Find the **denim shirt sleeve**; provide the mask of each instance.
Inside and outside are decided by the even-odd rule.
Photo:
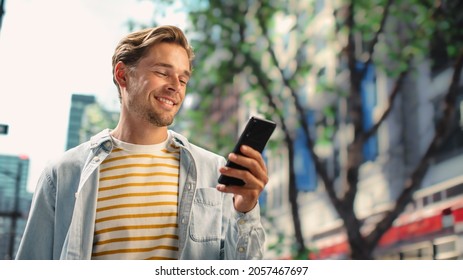
[[[225,239],[225,252],[224,259],[237,260],[251,260],[262,259],[263,255],[265,236],[265,232],[260,221],[260,211],[259,204],[257,204],[254,209],[247,213],[242,213],[235,210],[233,206],[232,215],[227,233],[227,237]]]
[[[16,259],[34,259],[38,260],[53,259],[57,259],[53,251],[54,229],[54,216],[55,208],[56,188],[51,177],[51,172],[45,169],[38,181],[36,191],[35,191],[28,222],[23,235],[18,252],[17,251]],[[59,256],[59,251],[57,255]]]

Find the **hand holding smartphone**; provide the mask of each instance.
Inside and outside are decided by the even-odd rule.
[[[238,141],[233,150],[233,153],[238,154],[242,154],[240,151],[240,147],[244,145],[248,146],[262,153],[263,149],[264,149],[276,126],[276,124],[272,121],[259,118],[253,116],[249,120]],[[231,185],[242,186],[246,183],[240,179],[223,175],[221,175],[218,180],[219,183],[225,185]],[[227,167],[239,169],[243,170],[247,170],[246,168],[228,160],[226,164]]]

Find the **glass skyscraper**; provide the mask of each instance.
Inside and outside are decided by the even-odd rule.
[[[32,193],[27,191],[27,182],[29,171],[29,159],[27,156],[7,155],[0,155],[0,259],[13,259],[16,253],[26,222],[32,199]]]

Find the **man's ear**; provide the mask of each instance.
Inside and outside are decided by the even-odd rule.
[[[126,79],[128,71],[128,69],[126,65],[123,62],[119,61],[116,65],[114,71],[114,78],[118,84],[120,88],[125,87],[126,87],[127,84]]]

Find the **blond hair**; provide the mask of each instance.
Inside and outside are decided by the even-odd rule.
[[[129,34],[120,41],[116,48],[112,58],[112,62],[113,80],[117,87],[119,92],[119,99],[121,92],[114,76],[115,66],[120,61],[129,67],[133,67],[136,66],[139,60],[144,57],[148,50],[154,45],[163,42],[174,43],[179,45],[186,50],[190,63],[190,69],[191,71],[194,54],[192,47],[190,46],[186,37],[182,30],[177,27],[166,25],[137,31]]]

